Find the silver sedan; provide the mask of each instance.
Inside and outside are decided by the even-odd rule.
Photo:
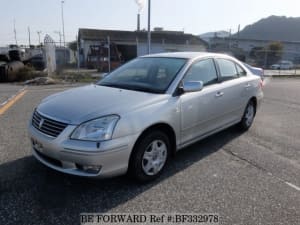
[[[184,52],[185,53],[169,53],[150,55],[137,58],[122,66],[106,76],[96,84],[73,89],[47,97],[40,104],[34,111],[28,128],[32,144],[33,154],[40,162],[53,169],[70,174],[89,177],[109,177],[129,173],[139,180],[146,181],[153,179],[161,174],[170,156],[177,151],[214,133],[236,124],[243,130],[248,130],[252,123],[261,100],[263,96],[261,79],[251,73],[251,71],[236,59],[226,55],[220,54]]]

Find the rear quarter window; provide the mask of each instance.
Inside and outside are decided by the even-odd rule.
[[[233,61],[225,59],[216,59],[217,63],[219,67],[221,79],[224,80],[228,80],[232,79],[240,77],[239,76],[236,67],[235,63]]]
[[[234,65],[236,65],[237,73],[239,76],[246,76],[247,74],[247,73],[242,67],[237,64]]]

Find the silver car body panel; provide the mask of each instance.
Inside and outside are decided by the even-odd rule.
[[[177,75],[165,94],[156,94],[92,85],[73,89],[47,97],[36,109],[43,116],[70,124],[57,138],[48,137],[29,124],[29,131],[33,146],[33,152],[36,158],[44,164],[59,171],[76,175],[92,177],[108,177],[126,173],[128,166],[131,152],[136,142],[142,133],[151,126],[158,124],[165,124],[172,128],[176,136],[176,146],[178,150],[205,137],[224,129],[240,121],[247,103],[252,97],[256,98],[258,106],[263,95],[260,85],[260,79],[254,75],[241,63],[235,59],[225,55],[206,53],[171,53],[153,55],[145,57],[166,57],[187,58],[188,60],[186,64]],[[221,57],[229,59],[237,63],[247,71],[247,76],[206,86],[200,91],[175,95],[176,91],[188,68],[196,61],[200,59]],[[75,128],[82,123],[97,118],[113,114],[120,116],[111,140],[99,142],[72,140],[70,137]],[[79,165],[95,165],[101,168],[99,172],[92,174],[82,170]],[[52,163],[52,159],[59,161],[59,166]]]

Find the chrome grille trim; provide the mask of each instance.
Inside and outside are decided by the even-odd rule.
[[[41,132],[47,135],[55,138],[66,128],[68,124],[62,122],[56,121],[52,119],[46,117],[42,115],[35,110],[32,117],[32,123],[33,127],[34,127]]]

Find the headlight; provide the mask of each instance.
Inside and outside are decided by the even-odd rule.
[[[111,139],[113,132],[114,129],[118,120],[119,120],[119,116],[115,115],[109,115],[111,116],[107,116],[92,120],[84,123],[77,127],[73,132],[71,136],[71,140],[72,139],[91,141],[102,141]]]

